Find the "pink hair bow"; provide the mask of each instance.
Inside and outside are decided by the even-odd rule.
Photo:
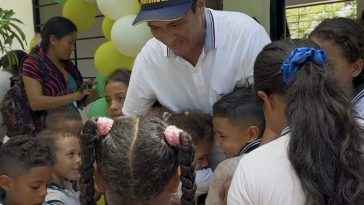
[[[100,135],[104,136],[108,135],[108,134],[110,131],[113,125],[113,121],[114,122],[112,119],[105,117],[99,117],[96,123],[97,125],[97,131],[98,131]]]
[[[165,138],[167,142],[170,146],[178,146],[180,144],[179,135],[179,134],[184,131],[180,129],[175,126],[168,126],[165,130],[164,132]]]

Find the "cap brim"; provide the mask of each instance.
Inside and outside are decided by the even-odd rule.
[[[175,6],[168,7],[157,9],[150,10],[140,11],[136,17],[133,22],[133,25],[148,21],[170,21],[177,20],[185,16],[187,12],[191,9],[192,3],[192,1],[187,3]]]

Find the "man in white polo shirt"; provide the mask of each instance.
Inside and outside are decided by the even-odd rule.
[[[250,17],[244,14],[235,12],[217,11],[205,8],[205,0],[140,0],[141,10],[134,21],[134,25],[143,22],[147,22],[150,28],[154,38],[148,41],[136,58],[123,109],[124,115],[141,115],[147,113],[153,104],[158,100],[162,105],[175,112],[179,112],[187,110],[197,110],[211,114],[213,104],[222,96],[232,91],[235,85],[245,83],[252,78],[255,58],[265,45],[271,42],[263,27]]]

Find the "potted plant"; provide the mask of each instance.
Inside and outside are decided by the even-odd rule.
[[[11,52],[12,48],[11,47],[14,41],[14,40],[18,41],[23,50],[24,50],[24,41],[26,44],[26,40],[25,35],[18,25],[16,24],[23,24],[23,22],[18,19],[14,17],[14,11],[10,9],[11,10],[8,10],[0,8],[0,53],[4,56],[6,56],[6,60],[10,61],[9,62],[9,65],[18,65],[19,63],[15,53]]]

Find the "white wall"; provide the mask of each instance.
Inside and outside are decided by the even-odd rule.
[[[358,17],[362,17],[361,16],[364,11],[364,0],[357,0],[357,13]]]
[[[224,10],[229,11],[236,11],[241,12],[256,18],[264,27],[269,35],[270,31],[270,0],[257,0],[251,1],[253,0],[224,0],[223,4],[224,8]]]
[[[33,38],[34,34],[33,12],[32,5],[32,1],[30,0],[0,0],[0,7],[4,9],[12,9],[15,13],[14,17],[15,17],[22,21],[25,24],[19,26],[22,30],[26,36],[26,39],[29,45],[30,40]],[[12,49],[21,49],[21,48],[20,44],[16,41],[14,41],[14,45],[13,43]],[[27,45],[24,46],[26,50],[30,47]]]

